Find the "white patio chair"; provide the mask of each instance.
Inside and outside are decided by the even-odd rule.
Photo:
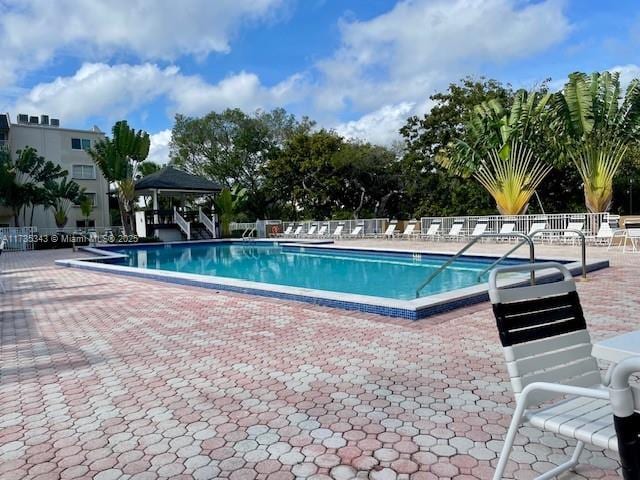
[[[319,229],[316,236],[320,238],[326,236],[329,225],[327,224],[323,224]]]
[[[432,222],[429,226],[426,232],[422,233],[419,237],[427,240],[430,238],[434,239],[438,239],[439,235],[439,231],[441,224],[438,220],[437,222]]]
[[[595,245],[606,245],[609,249],[614,246],[613,241],[615,237],[623,238],[624,234],[624,229],[612,229],[609,223],[603,222],[600,226],[596,235],[591,235],[587,236],[587,241]]]
[[[381,237],[386,238],[393,238],[395,234],[395,231],[397,226],[397,222],[396,220],[392,220],[387,227],[387,228]]]
[[[561,240],[564,244],[568,243],[575,244],[576,240],[580,238],[578,234],[569,230],[577,230],[582,231],[584,227],[584,222],[578,221],[573,222],[569,221],[562,235]]]
[[[315,223],[311,225],[308,230],[304,235],[307,237],[313,237],[315,233],[317,228],[317,223],[316,225]]]
[[[4,238],[1,240],[0,241],[0,257],[4,251],[6,246],[6,242]],[[5,287],[1,278],[0,279],[0,292],[4,294],[6,291]]]
[[[302,235],[302,231],[304,227],[301,223],[300,225],[297,226],[292,235],[294,237],[298,237]]]
[[[544,241],[544,237],[542,236],[545,234],[540,234],[536,235],[536,233],[546,228],[546,221],[539,221],[541,222],[536,222],[532,223],[532,224],[527,235],[530,237],[535,241],[536,240]]]
[[[454,222],[450,230],[446,236],[447,240],[459,240],[463,235],[462,229],[464,225],[464,222]]]
[[[344,223],[340,223],[336,228],[332,234],[332,237],[336,238],[340,238],[342,237],[342,233],[344,229]]]
[[[471,238],[479,237],[485,233],[488,226],[488,223],[485,221],[481,221],[477,223],[476,224],[473,230],[470,235]]]
[[[627,253],[627,245],[629,241],[631,245],[631,251],[636,252],[640,251],[640,227],[631,227],[625,229],[625,234],[623,248],[623,253]]]
[[[294,227],[294,226],[293,222],[292,224],[289,224],[287,228],[283,231],[283,233],[277,236],[281,236],[286,237],[291,235],[293,231]]]
[[[494,480],[502,479],[519,426],[525,422],[534,427],[576,440],[577,444],[572,456],[568,461],[539,476],[536,480],[547,480],[575,467],[586,443],[605,449],[618,450],[608,390],[603,385],[596,359],[591,356],[592,345],[572,275],[565,266],[554,262],[499,267],[490,273],[489,291],[512,386],[516,399],[516,407],[495,471]],[[562,274],[562,280],[550,283],[501,289],[497,286],[500,273],[528,273],[543,269],[556,269]],[[558,399],[555,403],[539,406],[544,402]]]
[[[364,231],[363,233],[364,226],[363,224],[359,224],[361,225],[357,225],[351,232],[350,231],[349,238],[363,238],[364,236]]]
[[[415,221],[410,221],[406,226],[404,231],[399,235],[400,238],[405,239],[409,239],[415,236],[415,230],[417,222]]]

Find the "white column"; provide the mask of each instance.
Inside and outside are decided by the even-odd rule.
[[[158,210],[158,193],[157,189],[153,189],[153,200],[154,220],[154,224],[159,224],[159,217],[157,212]]]

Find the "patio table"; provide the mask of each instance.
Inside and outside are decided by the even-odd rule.
[[[592,354],[595,358],[607,361],[616,364],[629,357],[634,356],[640,356],[640,330],[638,330],[606,339],[593,345]]]

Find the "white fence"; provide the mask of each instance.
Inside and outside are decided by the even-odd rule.
[[[0,229],[0,241],[5,240],[5,249],[8,251],[24,251],[33,249],[34,237],[37,233],[37,227],[4,227]]]
[[[426,232],[432,223],[440,223],[439,233],[447,233],[455,223],[463,223],[462,232],[468,234],[472,232],[477,223],[487,223],[486,233],[499,233],[504,224],[515,224],[515,232],[528,233],[534,224],[545,222],[546,228],[561,230],[567,228],[568,223],[583,223],[582,231],[586,234],[595,235],[602,223],[608,223],[614,228],[618,226],[619,216],[606,213],[560,213],[562,214],[518,215],[468,216],[446,217],[422,217],[420,222],[422,232]]]

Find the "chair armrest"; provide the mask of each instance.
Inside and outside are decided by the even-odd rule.
[[[629,383],[629,377],[635,373],[640,372],[640,356],[636,356],[627,358],[614,367],[611,377],[611,382],[609,388],[612,402],[612,406],[614,413],[617,417],[627,417],[633,414],[635,405],[634,396]]]
[[[526,407],[527,403],[527,397],[532,393],[536,391],[542,391],[554,393],[601,399],[610,399],[610,394],[609,390],[605,389],[588,388],[562,384],[542,382],[535,382],[526,386],[520,394],[519,402],[522,402]]]

